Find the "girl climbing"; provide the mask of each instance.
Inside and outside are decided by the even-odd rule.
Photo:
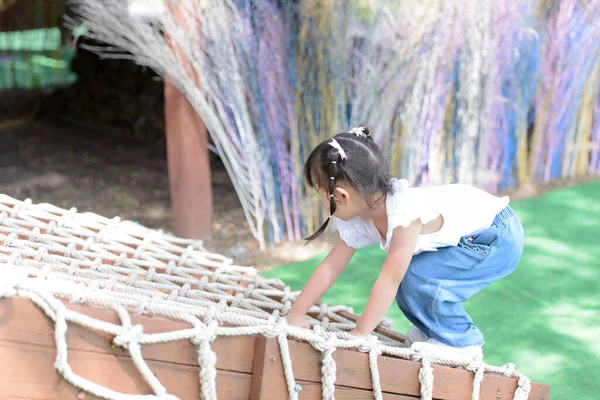
[[[523,248],[523,229],[519,219],[509,205],[509,197],[497,197],[473,186],[457,184],[410,188],[406,180],[391,178],[388,164],[366,127],[358,127],[323,142],[312,151],[304,166],[304,179],[320,196],[331,217],[307,240],[312,241],[324,232],[331,219],[341,238],[317,268],[298,297],[287,317],[288,323],[299,326],[309,326],[304,317],[308,310],[331,286],[349,262],[357,249],[377,243],[388,255],[374,284],[362,315],[351,334],[362,337],[368,336],[382,319],[395,299],[399,307],[414,327],[410,328],[407,336],[413,348],[443,352],[450,356],[462,355],[479,359],[483,357],[481,346],[484,342],[483,336],[461,304],[493,282],[512,273],[520,260]]]

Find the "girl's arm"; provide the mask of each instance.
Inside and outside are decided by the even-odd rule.
[[[372,290],[364,311],[357,324],[357,327],[349,333],[358,336],[367,336],[372,332],[383,318],[393,302],[397,293],[400,284],[407,270],[413,255],[417,240],[421,230],[422,224],[420,220],[416,220],[408,227],[398,227],[394,229],[389,251],[379,276],[372,288]]]
[[[288,324],[294,325],[308,327],[308,322],[303,318],[310,308],[332,285],[347,265],[355,252],[355,248],[348,247],[343,240],[339,240],[334,246],[330,252],[313,273],[303,289],[294,303],[287,317]]]

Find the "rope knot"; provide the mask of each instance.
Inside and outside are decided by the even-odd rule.
[[[63,215],[58,222],[58,227],[61,228],[67,224],[77,213],[77,209],[75,207],[71,207],[67,212],[63,214]]]
[[[281,315],[288,315],[292,307],[292,304],[290,303],[284,303],[284,304],[280,312]]]
[[[192,338],[189,340],[195,345],[199,345],[205,342],[211,342],[215,340],[217,336],[216,331],[218,327],[218,321],[213,320],[203,327],[198,328],[202,330],[199,332]]]
[[[223,268],[217,268],[212,275],[211,280],[213,282],[218,283],[220,278],[224,271],[223,272]]]
[[[149,266],[151,267],[147,270],[145,278],[146,280],[151,282],[156,276],[156,270],[155,266]]]
[[[75,290],[72,295],[70,301],[71,304],[83,304],[86,297],[91,293],[95,292],[98,288],[100,283],[97,281],[92,281],[88,285],[82,284],[78,285],[78,290]]]
[[[191,287],[190,283],[186,283],[179,289],[178,294],[178,296],[183,297],[185,297],[188,293]]]
[[[167,265],[166,270],[167,271],[165,271],[167,275],[172,275],[175,268],[177,268],[174,261],[171,260]]]
[[[266,337],[271,338],[279,337],[281,335],[286,335],[286,330],[287,322],[285,318],[282,318],[278,320],[274,317],[270,317],[269,320],[270,324],[266,328],[264,334]]]
[[[94,259],[94,260],[90,266],[90,270],[93,271],[97,271],[98,269],[102,264],[102,259],[98,257]]]
[[[82,246],[82,250],[85,251],[91,250],[90,249],[93,244],[94,244],[93,237],[91,237],[91,236],[87,238]]]
[[[378,343],[378,339],[375,335],[371,335],[361,343],[357,348],[360,352],[368,353],[375,348],[377,348]]]
[[[186,250],[182,253],[177,262],[177,265],[180,266],[184,266],[187,260],[193,252],[194,251],[194,247],[192,245],[188,245],[186,248]]]
[[[311,346],[320,352],[325,353],[332,354],[336,349],[335,345],[334,344],[334,339],[331,335],[326,337],[324,336],[316,340],[310,342]]]
[[[237,293],[234,298],[234,299],[231,304],[231,307],[237,308],[238,307],[245,301],[245,297],[243,293]]]
[[[198,290],[203,291],[205,290],[205,286],[206,286],[208,282],[208,278],[206,275],[202,277],[197,284]]]
[[[29,240],[33,242],[38,242],[40,238],[41,232],[39,228],[37,227],[35,227],[31,232],[29,236]]]
[[[143,326],[138,324],[130,327],[124,328],[122,332],[115,336],[113,343],[120,346],[124,348],[128,347],[130,343],[140,343],[143,332]]]
[[[510,378],[514,376],[515,372],[515,365],[512,363],[508,363],[504,365],[505,370],[503,374],[506,377]]]
[[[318,315],[319,319],[323,319],[326,315],[327,316],[328,309],[328,305],[325,303],[321,303],[319,313]]]
[[[76,247],[75,243],[71,243],[69,244],[68,244],[64,251],[64,253],[65,257],[70,258],[72,257],[74,252],[76,251]]]
[[[13,232],[14,233],[11,233],[7,236],[5,238],[3,242],[3,245],[9,247],[13,244],[12,243],[18,240],[18,238],[17,234]]]
[[[9,256],[8,265],[12,265],[14,266],[18,264],[22,259],[21,253],[18,251],[16,251]]]
[[[154,303],[159,303],[163,301],[163,297],[158,292],[151,297],[144,297],[136,309],[136,313],[139,315],[145,314],[149,306]]]
[[[136,272],[132,272],[130,276],[125,283],[125,284],[129,286],[133,286],[137,281],[138,277],[138,273]]]
[[[281,298],[281,303],[293,302],[291,301],[293,300],[292,298],[290,288],[291,287],[285,286],[283,290],[283,294]]]
[[[75,261],[72,261],[69,266],[67,270],[67,273],[70,275],[75,275],[79,268]]]
[[[255,288],[256,287],[252,284],[250,284],[243,290],[242,294],[243,293],[244,298],[248,298],[252,295]]]
[[[392,329],[392,322],[389,318],[385,317],[384,317],[380,323],[379,326],[383,327],[381,328]]]
[[[128,258],[127,253],[123,252],[121,252],[114,262],[114,266],[119,267],[124,266],[124,264],[127,258]]]
[[[48,250],[46,246],[43,246],[39,248],[35,255],[33,259],[36,261],[44,261],[45,256],[49,255],[48,254]]]
[[[475,372],[476,372],[484,366],[483,362],[480,360],[473,360],[472,362],[465,367],[468,371]]]
[[[51,220],[46,228],[46,234],[52,234],[54,231],[57,225],[57,223],[55,220]]]
[[[216,319],[217,315],[221,314],[226,308],[227,304],[224,300],[218,303],[214,304],[213,304],[209,307],[208,308],[202,319],[203,322],[207,325],[209,325],[212,321]]]
[[[114,276],[110,278],[109,281],[104,284],[104,290],[109,291],[113,290],[114,286],[118,283],[118,278],[115,276]]]
[[[26,205],[24,208],[23,203],[19,203],[21,204],[17,204],[12,208],[10,216],[12,218],[14,218],[18,216],[21,209],[26,209]]]

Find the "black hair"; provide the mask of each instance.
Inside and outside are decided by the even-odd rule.
[[[379,200],[392,191],[391,177],[389,171],[389,165],[378,146],[373,140],[368,129],[364,127],[355,128],[350,132],[340,133],[332,137],[339,143],[345,154],[345,160],[338,150],[330,145],[333,139],[327,139],[314,148],[305,163],[303,173],[304,179],[309,186],[317,191],[325,187],[330,198],[330,215],[320,228],[313,234],[305,239],[309,242],[315,239],[323,233],[327,227],[331,216],[335,213],[336,203],[333,195],[337,183],[343,182],[355,189],[366,201],[369,207],[373,207]]]

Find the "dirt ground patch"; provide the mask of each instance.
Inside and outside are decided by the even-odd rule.
[[[22,124],[0,124],[0,193],[22,200],[30,197],[34,203],[47,202],[63,208],[75,207],[82,212],[89,211],[108,217],[118,216],[124,219],[134,220],[148,227],[171,231],[169,185],[165,147],[156,143],[147,143],[125,138],[112,133],[40,122]],[[283,243],[264,252],[260,251],[245,219],[241,206],[225,169],[218,161],[212,165],[212,184],[214,204],[213,234],[204,240],[208,250],[231,257],[240,265],[251,265],[261,269],[309,258],[331,246],[328,242],[322,241],[307,247],[300,243]]]

